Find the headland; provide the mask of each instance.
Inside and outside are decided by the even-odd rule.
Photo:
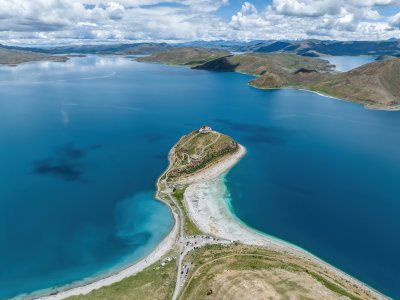
[[[228,136],[204,126],[180,139],[168,153],[169,165],[167,169],[158,179],[155,197],[169,207],[176,222],[171,231],[151,254],[139,262],[116,274],[88,284],[45,297],[40,299],[63,299],[74,295],[71,299],[101,299],[107,294],[116,297],[122,293],[133,293],[133,287],[126,284],[121,290],[122,283],[126,281],[144,280],[142,274],[153,274],[147,278],[149,300],[154,294],[149,283],[168,265],[173,270],[168,274],[169,290],[155,291],[160,299],[203,299],[205,295],[214,295],[217,300],[218,296],[229,292],[230,299],[249,299],[256,297],[265,297],[269,295],[279,297],[290,295],[319,299],[323,297],[331,299],[388,299],[387,297],[363,283],[330,265],[301,248],[250,228],[235,216],[226,200],[227,189],[224,183],[226,173],[246,155],[246,149]],[[241,291],[231,292],[234,286],[239,283],[242,287]],[[252,287],[263,286],[255,292]],[[146,283],[141,283],[141,290],[146,287]]]

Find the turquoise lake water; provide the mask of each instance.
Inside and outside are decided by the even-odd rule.
[[[399,146],[400,112],[370,111],[357,104],[323,97],[311,92],[294,90],[258,90],[247,85],[252,76],[233,73],[219,73],[135,62],[123,57],[103,56],[89,56],[85,58],[74,58],[65,63],[41,62],[0,69],[0,298],[73,282],[137,260],[156,247],[174,224],[168,209],[153,198],[156,180],[167,166],[167,153],[181,136],[205,124],[230,135],[248,149],[248,154],[227,176],[234,212],[244,222],[257,229],[298,245],[339,268],[394,298],[400,298],[400,282],[397,275],[400,264],[400,165]]]

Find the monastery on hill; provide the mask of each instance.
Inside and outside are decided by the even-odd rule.
[[[208,133],[212,131],[212,128],[208,126],[205,125],[203,126],[199,129],[199,133]]]

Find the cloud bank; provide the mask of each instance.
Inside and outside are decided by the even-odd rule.
[[[263,7],[253,5],[251,1],[239,3],[229,0],[118,0],[111,1],[91,0],[0,0],[0,42],[7,44],[43,44],[107,42],[216,40],[223,39],[237,40],[304,39],[309,38],[351,40],[380,40],[395,37],[400,39],[400,0],[274,0]],[[393,8],[393,15],[386,16],[380,15],[380,9]],[[232,8],[232,14],[228,17],[220,15],[221,8]]]

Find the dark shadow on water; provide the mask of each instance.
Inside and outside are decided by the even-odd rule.
[[[274,145],[279,145],[286,144],[289,136],[295,134],[296,131],[281,127],[271,126],[266,127],[262,126],[249,124],[234,122],[230,120],[224,119],[216,119],[215,121],[228,127],[233,130],[245,132],[247,134],[243,137],[243,141],[255,143],[264,143]]]
[[[82,174],[81,167],[77,161],[85,157],[86,157],[88,152],[93,150],[100,149],[103,145],[95,145],[88,147],[77,148],[72,142],[70,142],[64,146],[58,147],[53,148],[54,156],[38,160],[32,162],[33,169],[32,173],[40,175],[44,175],[57,177],[62,179],[66,181],[76,181],[81,179]]]
[[[166,138],[166,136],[154,133],[145,133],[141,136],[149,143],[155,143],[165,138]]]
[[[161,159],[159,160],[163,159],[161,160],[167,160],[168,156],[167,154],[155,154],[152,156],[156,159]]]

